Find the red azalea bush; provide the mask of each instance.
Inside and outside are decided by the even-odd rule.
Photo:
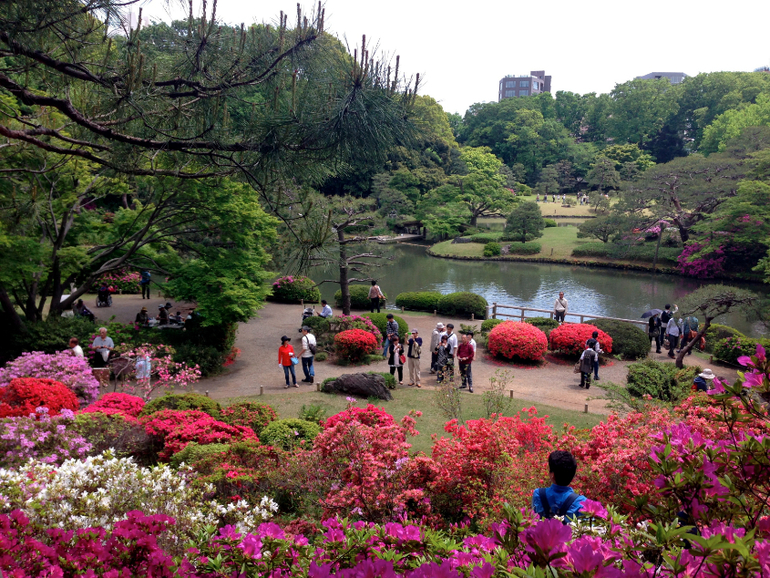
[[[160,458],[167,459],[184,449],[189,443],[195,442],[200,445],[217,444],[228,444],[243,441],[259,441],[253,430],[247,427],[226,424],[207,415],[191,423],[177,426],[165,439],[165,445],[163,451],[158,454]]]
[[[376,427],[389,427],[395,423],[394,418],[383,409],[370,404],[365,408],[350,406],[345,410],[328,418],[323,426],[326,429],[332,428],[336,423],[355,421],[364,425]]]
[[[612,338],[606,333],[594,326],[589,324],[563,323],[560,326],[552,330],[549,335],[550,343],[550,350],[557,351],[569,355],[580,355],[585,349],[585,344],[587,340],[591,338],[594,331],[598,331],[598,339],[604,352],[608,353],[612,353]]]
[[[277,420],[278,416],[274,408],[267,404],[252,402],[240,402],[232,405],[221,410],[221,417],[222,421],[228,424],[249,427],[259,436],[263,428],[267,426],[270,422]]]
[[[488,348],[492,354],[510,359],[517,358],[536,361],[541,359],[545,356],[548,346],[548,340],[544,332],[531,324],[512,321],[506,321],[494,327],[488,336]]]
[[[374,353],[377,348],[377,339],[371,332],[360,329],[350,329],[338,333],[334,338],[336,355],[341,359],[346,359],[352,362],[360,361],[365,356]]]
[[[115,392],[106,394],[97,401],[84,409],[80,413],[88,413],[99,412],[112,415],[121,414],[132,418],[136,418],[142,410],[145,404],[144,400],[140,397],[122,393]]]
[[[9,385],[0,388],[0,418],[11,417],[26,417],[32,414],[36,416],[37,408],[46,407],[50,416],[59,415],[62,410],[66,409],[74,412],[78,410],[79,404],[78,400],[74,393],[62,383],[49,378],[16,378],[11,380]]]

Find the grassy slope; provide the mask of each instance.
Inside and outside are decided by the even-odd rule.
[[[573,249],[579,245],[591,241],[591,239],[577,239],[577,227],[550,227],[545,229],[543,237],[534,241],[541,244],[542,249],[540,253],[530,257],[537,258],[543,257],[564,258],[569,258]],[[432,246],[432,250],[439,255],[449,255],[482,257],[484,245],[479,243],[464,243],[452,244],[450,240]]]
[[[442,429],[446,420],[433,402],[434,391],[406,388],[393,391],[394,400],[388,402],[379,400],[375,405],[382,407],[398,420],[414,408],[424,413],[417,421],[417,429],[421,435],[411,440],[414,450],[430,453],[432,433],[442,437],[448,436]],[[277,412],[280,418],[296,418],[302,405],[321,405],[326,411],[327,417],[345,409],[347,405],[346,397],[311,391],[305,391],[297,395],[275,394],[232,399],[224,401],[223,405],[240,401],[256,401],[270,404]],[[602,421],[603,416],[572,411],[515,399],[511,403],[511,410],[504,415],[514,415],[523,408],[536,405],[540,416],[549,415],[547,422],[558,431],[565,422],[578,428],[590,428]],[[462,417],[466,420],[486,417],[482,395],[462,393]],[[365,407],[367,400],[358,400],[356,405]]]

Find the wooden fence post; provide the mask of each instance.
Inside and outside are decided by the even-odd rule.
[[[495,302],[493,302],[492,311],[492,318],[495,319],[497,318],[497,303]]]

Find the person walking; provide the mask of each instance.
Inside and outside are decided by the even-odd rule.
[[[686,347],[690,340],[694,339],[697,334],[699,326],[699,320],[694,316],[691,315],[684,318],[683,323],[681,339],[679,350],[680,351]],[[686,354],[691,355],[692,353],[692,349]]]
[[[419,334],[417,328],[411,330],[411,336],[407,342],[407,369],[409,380],[408,386],[414,386],[421,388],[420,364],[421,352],[423,341]]]
[[[314,360],[317,344],[315,336],[310,332],[311,330],[309,326],[304,326],[299,330],[302,335],[301,343],[302,345],[300,356],[305,377],[302,381],[309,384],[314,384]]]
[[[430,373],[434,375],[437,371],[437,359],[438,355],[437,353],[438,347],[441,341],[441,336],[446,334],[443,323],[439,322],[436,326],[431,335],[430,349],[431,355],[431,360]]]
[[[142,295],[142,299],[150,299],[150,291],[151,273],[147,270],[142,270],[140,276],[141,274],[140,284]]]
[[[386,317],[387,321],[385,334],[386,333],[383,350],[383,358],[388,356],[389,349],[394,336],[397,337],[399,336],[399,324],[395,320],[393,314],[387,314]]]
[[[454,325],[450,323],[446,325],[447,329],[448,358],[445,368],[449,378],[450,382],[454,382],[454,361],[457,353],[458,345],[458,338],[454,330]]]
[[[661,325],[666,326],[671,318],[678,312],[678,307],[675,303],[673,311],[670,304],[665,304],[664,310],[661,314]]]
[[[389,352],[388,363],[390,367],[390,374],[393,375],[398,371],[398,384],[403,386],[403,367],[405,359],[399,337],[396,335],[390,340],[389,347]]]
[[[448,344],[448,335],[445,333],[441,335],[439,344],[436,349],[437,360],[436,363],[437,383],[441,383],[447,374],[447,366],[449,358],[449,354],[450,348]]]
[[[461,384],[460,389],[468,388],[469,393],[473,393],[472,374],[472,365],[475,355],[474,349],[470,342],[472,336],[467,332],[462,334],[462,343],[458,346],[457,357],[459,364],[459,368],[461,379]]]
[[[380,301],[385,297],[381,290],[376,281],[372,279],[371,283],[371,287],[369,291],[368,296],[370,300],[370,312],[374,313],[375,307],[378,313],[380,313]]]
[[[598,370],[599,368],[599,354],[603,352],[603,351],[598,340],[598,331],[594,331],[592,334],[592,337],[587,340],[586,345],[591,347],[595,350],[597,354],[596,359],[594,362],[594,380],[597,381],[599,380]]]
[[[589,389],[591,384],[591,375],[594,369],[594,363],[598,361],[598,355],[595,349],[587,342],[584,350],[580,358],[579,365],[581,376],[580,388]]]
[[[648,333],[651,343],[654,341],[656,345],[656,353],[661,353],[661,347],[662,339],[661,332],[662,326],[661,321],[660,314],[657,313],[649,318],[648,327]]]
[[[555,301],[554,306],[554,317],[556,321],[560,323],[564,322],[564,319],[568,309],[568,302],[566,298],[564,298],[564,293],[560,291],[559,296]]]
[[[669,342],[669,349],[668,356],[671,358],[675,358],[675,349],[676,349],[680,334],[680,328],[675,317],[672,316],[669,320],[666,326],[666,332]]]
[[[299,387],[297,383],[293,359],[295,359],[293,346],[290,344],[291,338],[285,335],[281,337],[281,345],[278,350],[278,364],[283,368],[285,380],[285,388],[289,388],[291,386],[289,377],[291,374],[292,381],[295,388]]]

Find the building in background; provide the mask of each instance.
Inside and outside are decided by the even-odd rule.
[[[684,72],[653,72],[643,76],[637,76],[636,79],[653,80],[663,78],[667,78],[672,85],[676,85],[682,82],[687,76]]]
[[[500,80],[499,85],[499,94],[498,101],[508,98],[536,95],[545,92],[551,92],[551,76],[546,76],[544,71],[531,71],[529,76],[507,76]]]

